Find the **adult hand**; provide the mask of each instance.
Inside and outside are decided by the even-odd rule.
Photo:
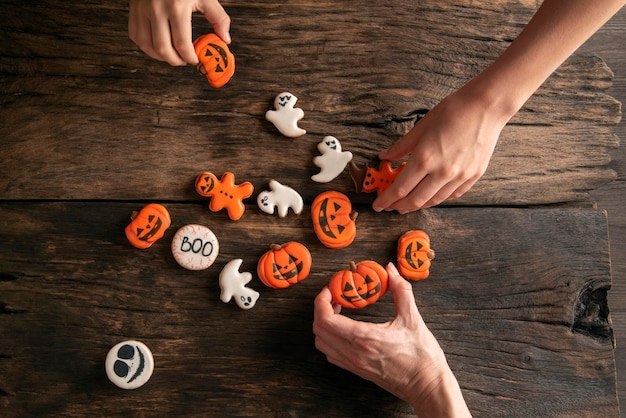
[[[313,329],[316,336],[315,343],[317,348],[327,356],[328,361],[376,384],[412,405],[418,415],[431,416],[470,416],[457,382],[448,365],[444,354],[437,341],[425,324],[416,306],[411,284],[401,277],[392,263],[387,266],[389,277],[389,288],[394,297],[397,313],[392,321],[382,324],[376,324],[356,321],[342,315],[340,305],[333,303],[331,294],[328,288],[324,288],[315,299],[315,311]]]
[[[193,12],[201,12],[212,26],[216,34],[227,43],[231,41],[229,33],[231,19],[217,0],[130,0],[128,29],[130,39],[134,42],[147,54],[151,57],[161,61],[165,61],[174,66],[182,66],[188,64],[197,65],[198,59],[193,48],[191,20]]]
[[[400,214],[437,205],[448,199],[458,198],[470,189],[486,170],[500,134],[508,119],[500,116],[500,112],[491,111],[480,98],[462,89],[443,100],[423,117],[408,133],[390,148],[379,153],[379,159],[397,161],[408,155],[407,164],[394,181],[373,203],[374,211],[397,210]]]

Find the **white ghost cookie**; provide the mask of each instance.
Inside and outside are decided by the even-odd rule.
[[[336,178],[345,168],[347,164],[351,161],[353,156],[351,152],[347,151],[343,151],[340,143],[334,136],[327,136],[316,146],[321,154],[322,155],[314,157],[313,162],[316,166],[320,167],[321,171],[317,174],[312,176],[311,179],[316,182],[325,183],[329,182]]]
[[[290,207],[296,215],[300,215],[304,206],[303,200],[299,193],[290,187],[283,185],[274,179],[270,179],[269,184],[271,191],[264,191],[259,194],[257,200],[258,205],[261,210],[269,214],[273,214],[276,206],[278,212],[278,216],[282,218],[286,217]]]
[[[259,293],[252,289],[244,286],[252,280],[252,274],[248,272],[239,273],[239,269],[243,261],[242,259],[233,259],[227,263],[220,273],[219,280],[221,291],[220,298],[222,302],[227,303],[234,297],[236,304],[242,309],[247,310],[254,307],[259,297]]]
[[[274,103],[275,110],[268,110],[265,115],[267,120],[273,123],[280,132],[285,136],[295,138],[305,134],[306,130],[299,128],[297,124],[298,121],[303,118],[304,114],[303,110],[299,108],[294,108],[297,98],[296,96],[288,92],[284,92],[276,96]]]

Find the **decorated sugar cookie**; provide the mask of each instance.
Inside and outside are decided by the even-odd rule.
[[[311,212],[314,231],[320,242],[329,248],[344,248],[350,245],[354,240],[356,236],[356,220],[358,213],[352,210],[351,202],[347,196],[337,191],[327,191],[320,194],[315,198],[311,207]]]
[[[322,170],[317,174],[312,176],[311,179],[316,182],[325,183],[329,182],[336,178],[345,168],[347,164],[351,161],[353,156],[351,152],[347,151],[342,151],[342,147],[339,141],[334,136],[327,136],[316,146],[321,154],[322,155],[314,157],[313,163]]]
[[[108,378],[117,386],[123,389],[135,389],[145,384],[151,378],[154,368],[154,360],[151,352],[146,345],[139,341],[131,340],[127,340],[119,343],[109,350],[105,362],[105,368]]]
[[[303,118],[304,114],[303,110],[299,108],[294,108],[297,98],[296,96],[288,92],[284,92],[276,96],[274,103],[275,110],[268,110],[265,115],[267,120],[273,123],[280,132],[285,136],[294,138],[304,135],[307,131],[298,127],[298,121]]]
[[[238,306],[242,309],[246,310],[254,307],[259,297],[259,293],[252,289],[246,286],[252,279],[252,274],[248,272],[239,272],[243,259],[234,259],[228,262],[221,272],[219,278],[219,282],[221,290],[220,298],[222,302],[227,303],[233,298]]]
[[[271,191],[264,191],[260,193],[257,198],[258,205],[261,210],[272,215],[277,207],[278,216],[282,218],[286,217],[288,213],[288,209],[291,208],[294,212],[297,215],[301,214],[304,206],[303,200],[299,193],[292,188],[284,185],[273,179],[270,179],[269,184]]]
[[[214,33],[210,33],[197,38],[194,44],[194,48],[199,60],[197,68],[200,73],[206,76],[210,84],[215,88],[219,88],[226,84],[234,74],[235,68],[235,59],[225,42]]]
[[[153,243],[162,238],[166,230],[170,227],[171,221],[169,213],[165,207],[159,204],[151,203],[142,208],[139,212],[133,212],[131,215],[131,222],[125,229],[125,234],[131,245],[137,248],[144,249],[150,247]]]
[[[260,259],[257,266],[257,273],[262,282],[269,287],[277,289],[286,288],[307,278],[310,272],[312,264],[312,258],[310,252],[303,244],[293,241],[282,245],[272,244],[269,249]]]
[[[396,169],[392,168],[390,161],[386,160],[382,160],[378,169],[373,168],[366,164],[359,168],[355,163],[350,163],[349,171],[354,182],[357,192],[366,192],[368,193],[376,191],[380,194],[390,186],[398,175],[406,165],[406,161],[399,165]]]
[[[179,265],[189,270],[202,270],[211,266],[217,257],[219,252],[219,243],[214,233],[206,226],[194,224],[189,224],[179,229],[176,233],[172,241],[171,248],[173,256]]]
[[[388,275],[385,269],[379,264],[373,261],[367,260],[357,263],[351,262],[349,269],[337,272],[331,279],[328,286],[334,301],[346,308],[361,308],[374,303],[387,291],[388,285]]]
[[[246,182],[236,185],[234,174],[229,172],[224,173],[220,181],[213,173],[205,172],[197,176],[195,183],[195,187],[198,194],[205,197],[211,197],[211,201],[208,208],[215,213],[225,208],[231,220],[236,220],[240,219],[246,209],[243,200],[252,195],[254,188],[251,182]]]
[[[398,269],[400,273],[404,278],[412,280],[420,280],[425,279],[429,276],[430,270],[431,262],[435,257],[435,252],[430,245],[430,239],[427,233],[421,230],[411,230],[402,235],[398,241],[397,255]]]

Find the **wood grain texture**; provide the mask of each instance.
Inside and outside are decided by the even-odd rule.
[[[592,192],[592,197],[599,207],[607,210],[610,242],[613,285],[609,294],[609,302],[617,342],[615,352],[620,403],[623,411],[626,404],[626,252],[626,186],[626,121],[622,118],[621,122],[614,128],[615,133],[621,141],[620,147],[611,153],[612,157],[610,167],[616,171],[618,176],[615,181]],[[626,8],[622,8],[584,47],[584,51],[597,53],[609,66],[615,74],[612,87],[606,92],[622,102],[626,101],[626,50],[622,47],[626,42]]]
[[[611,280],[605,212],[587,209],[526,209],[462,208],[433,209],[406,216],[365,211],[359,216],[357,238],[351,246],[340,251],[326,249],[316,240],[309,215],[279,219],[250,208],[239,222],[227,222],[201,205],[167,204],[174,222],[163,239],[144,251],[130,247],[123,233],[130,212],[138,207],[131,203],[111,203],[104,211],[102,203],[27,203],[19,205],[0,202],[0,297],[0,405],[4,416],[45,415],[126,415],[143,411],[148,415],[247,416],[395,416],[412,413],[408,406],[373,385],[327,363],[323,355],[314,349],[312,330],[312,300],[334,272],[345,268],[351,260],[371,259],[385,264],[395,258],[396,238],[409,229],[426,229],[437,253],[429,279],[413,283],[418,307],[445,351],[474,416],[618,416],[613,359],[613,340],[606,299]],[[310,247],[314,265],[309,279],[282,291],[266,288],[256,276],[256,262],[270,243],[297,240]],[[154,352],[156,367],[152,380],[138,390],[121,392],[105,378],[103,363],[107,350],[119,341],[131,338],[143,340]],[[197,272],[182,270],[172,258],[168,245],[177,227],[194,222],[210,226],[220,240],[220,256],[208,270]],[[243,258],[242,271],[253,271],[251,286],[262,294],[251,312],[219,301],[218,271],[232,258]],[[392,319],[394,311],[391,295],[385,295],[376,305],[347,314],[362,320],[381,322]]]
[[[329,364],[312,344],[312,299],[332,274],[353,259],[373,258],[383,263],[394,258],[395,239],[409,228],[425,228],[438,251],[432,278],[414,285],[417,302],[426,321],[442,345],[475,416],[619,416],[615,390],[613,332],[606,299],[611,280],[606,213],[592,209],[542,208],[445,207],[407,216],[372,213],[368,205],[373,195],[356,195],[346,172],[329,186],[308,180],[317,170],[311,162],[322,136],[335,135],[360,163],[372,160],[378,151],[394,142],[434,105],[488,65],[514,39],[538,5],[533,1],[391,2],[223,1],[233,20],[233,51],[237,58],[237,73],[226,87],[215,91],[194,68],[173,68],[148,58],[127,39],[127,1],[80,2],[0,0],[0,301],[0,416],[170,415],[213,416],[410,416],[409,407],[375,386]],[[614,131],[620,120],[621,104],[612,97],[612,71],[589,50],[572,56],[542,87],[503,131],[487,174],[457,205],[504,206],[580,201],[599,186],[611,182],[622,165]],[[238,182],[251,180],[259,193],[272,177],[301,191],[308,204],[318,192],[331,188],[347,192],[360,209],[358,241],[346,250],[328,251],[316,241],[307,215],[282,220],[260,213],[251,202],[242,221],[231,222],[224,213],[212,214],[192,188],[196,174],[205,171],[234,171]],[[230,258],[244,257],[244,269],[254,272],[256,261],[270,243],[298,239],[310,245],[315,261],[311,278],[283,292],[252,284],[262,294],[258,306],[248,313],[219,301],[218,271]],[[122,392],[107,381],[102,365],[108,348],[125,338],[140,338],[155,352],[156,373],[145,388]],[[206,272],[187,272],[176,265],[167,246],[176,228],[191,222],[206,222],[221,239],[222,251],[217,263]],[[122,233],[130,212],[155,199],[168,205],[175,222],[165,238],[147,251],[132,250]],[[287,89],[298,95],[307,135],[295,141],[281,137],[263,116],[277,94]],[[376,305],[350,316],[379,323],[394,316],[389,294]],[[199,15],[193,19],[195,36],[211,30]],[[604,190],[623,191],[618,181]]]
[[[0,27],[0,106],[2,149],[0,157],[0,197],[7,199],[133,199],[194,200],[197,196],[189,185],[197,173],[235,171],[238,178],[252,182],[259,191],[272,177],[301,191],[309,203],[318,190],[309,178],[319,170],[312,164],[318,142],[326,135],[336,136],[359,164],[374,160],[378,151],[392,144],[430,108],[482,70],[500,54],[532,15],[534,4],[500,1],[485,4],[400,1],[388,2],[351,1],[347,2],[223,2],[233,19],[233,51],[238,62],[235,76],[227,86],[215,91],[194,68],[174,68],[143,55],[127,37],[127,2],[49,2],[4,1]],[[612,73],[598,57],[579,53],[563,65],[505,128],[485,177],[458,204],[487,205],[517,205],[550,203],[585,199],[588,191],[615,179],[615,172],[606,166],[617,142],[610,128],[620,119],[620,103],[604,93],[611,84]],[[300,125],[309,133],[296,141],[282,137],[264,117],[278,93],[287,90],[295,94],[306,114]],[[353,182],[345,171],[333,187],[349,189]],[[210,30],[202,17],[194,19],[196,36]],[[370,194],[353,198],[366,203],[374,199]],[[26,180],[24,172],[37,173]]]

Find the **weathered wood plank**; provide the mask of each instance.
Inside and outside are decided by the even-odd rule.
[[[127,37],[127,2],[4,1],[0,22],[0,132],[0,199],[138,199],[197,200],[190,184],[197,173],[207,170],[220,174],[228,169],[260,190],[271,177],[300,190],[308,202],[320,189],[308,178],[318,170],[310,161],[317,154],[316,145],[325,135],[336,135],[359,164],[374,159],[378,151],[396,141],[421,115],[493,61],[523,27],[536,5],[503,0],[483,4],[400,1],[388,2],[351,1],[337,2],[223,2],[233,18],[233,51],[237,58],[237,71],[231,83],[219,90],[212,89],[194,68],[173,68],[144,56]],[[458,204],[530,204],[581,200],[588,191],[613,180],[615,173],[606,166],[610,150],[618,144],[610,128],[620,120],[620,104],[603,92],[611,85],[612,73],[599,58],[579,53],[562,66],[516,116],[503,133],[485,177]],[[306,115],[301,124],[309,133],[298,140],[284,139],[263,116],[277,94],[287,89],[297,95]],[[353,187],[347,172],[331,186],[344,190]],[[209,31],[209,25],[199,17],[194,19],[196,35]]]
[[[448,208],[426,210],[406,216],[389,213],[376,214],[362,207],[356,241],[344,250],[329,250],[316,241],[308,214],[281,219],[261,213],[252,205],[238,222],[228,221],[223,213],[213,213],[201,204],[166,204],[174,222],[164,238],[146,251],[131,248],[123,233],[130,212],[140,203],[31,203],[5,202],[0,205],[0,405],[3,416],[48,415],[124,415],[135,414],[223,416],[398,416],[411,413],[409,407],[368,383],[326,363],[324,356],[315,350],[311,331],[313,298],[330,277],[351,260],[371,259],[384,263],[395,258],[396,237],[411,228],[428,230],[437,254],[429,279],[412,285],[423,316],[442,345],[475,416],[563,417],[576,416],[618,416],[613,357],[613,340],[606,299],[610,276],[606,213],[590,209],[553,208],[549,209]],[[266,289],[256,277],[255,263],[270,242],[305,242],[314,257],[311,277],[287,290]],[[139,390],[122,392],[107,381],[103,367],[104,355],[113,344],[130,337],[145,341],[155,354],[156,370],[148,384]],[[183,271],[170,256],[169,243],[176,229],[189,222],[209,225],[220,239],[221,251],[216,263],[204,272]],[[218,273],[229,259],[243,257],[243,269],[255,275],[250,285],[262,294],[251,312],[219,302]],[[373,306],[349,315],[380,323],[394,316],[390,294]]]

